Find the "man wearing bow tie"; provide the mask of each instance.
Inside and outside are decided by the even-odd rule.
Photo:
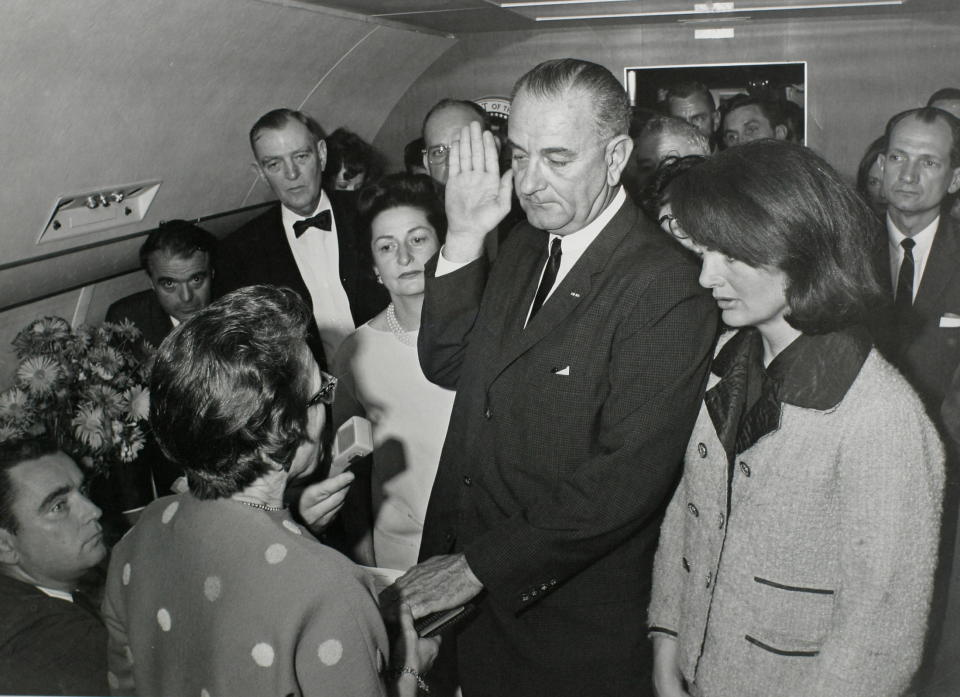
[[[327,157],[323,131],[312,118],[301,112],[288,109],[276,109],[262,116],[250,130],[250,144],[256,160],[255,167],[259,175],[279,199],[279,206],[272,207],[225,238],[217,267],[217,291],[222,294],[243,286],[264,283],[293,288],[312,307],[315,324],[311,329],[309,343],[319,363],[325,365],[330,362],[343,339],[386,306],[388,299],[384,290],[373,281],[372,269],[365,268],[354,230],[355,209],[348,192],[325,192],[322,187],[322,174]]]

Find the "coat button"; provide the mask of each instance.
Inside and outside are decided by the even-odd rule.
[[[695,517],[699,517],[699,513],[698,509],[695,505],[695,504],[691,502],[692,503],[688,503],[688,509],[691,514]]]
[[[556,579],[551,579],[549,582],[549,586],[552,586],[550,587],[556,586],[558,582],[557,581]]]
[[[722,512],[718,514],[718,527],[719,529],[723,529],[725,521],[725,517],[723,513]]]
[[[463,476],[463,481],[466,486],[471,486],[472,484],[472,480],[470,476]]]
[[[711,587],[713,576],[712,572],[708,572],[705,585],[708,589]]]
[[[539,593],[538,589],[535,588],[530,591],[530,595],[531,597],[535,597],[539,595]]]
[[[540,585],[540,591],[545,592],[549,590],[549,588],[548,584],[545,583]]]
[[[701,458],[706,458],[708,453],[707,449],[704,443],[700,442],[697,446],[698,452]]]
[[[683,569],[687,572],[691,571],[690,570],[690,566],[688,561],[684,556],[682,559],[682,563]]]
[[[744,461],[740,461],[739,466],[743,474],[747,477],[751,477],[751,470],[749,466]]]
[[[524,594],[521,594],[521,601],[523,602],[527,602],[530,600],[530,596],[526,593],[522,593]]]

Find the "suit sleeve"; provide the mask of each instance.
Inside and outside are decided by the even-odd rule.
[[[679,476],[682,457],[702,396],[716,330],[716,310],[711,298],[700,290],[688,265],[665,266],[638,281],[613,303],[622,316],[611,346],[602,348],[608,355],[608,393],[599,412],[582,416],[594,420],[596,451],[559,483],[552,492],[544,492],[525,508],[464,546],[469,566],[497,600],[520,611],[545,595],[527,591],[558,586],[657,521]]]
[[[418,343],[418,351],[421,367],[426,377],[432,382],[448,389],[456,388],[471,332],[477,317],[486,284],[489,264],[487,258],[483,256],[452,272],[437,276],[436,271],[440,251],[426,265],[426,287]]]

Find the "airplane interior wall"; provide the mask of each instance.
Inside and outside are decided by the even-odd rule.
[[[455,40],[289,0],[42,0],[5,0],[0,28],[0,118],[4,167],[0,184],[0,388],[9,385],[14,363],[9,341],[28,320],[46,313],[98,323],[111,300],[147,286],[139,271],[115,278],[138,268],[136,253],[143,236],[51,258],[51,254],[155,228],[160,220],[205,216],[268,200],[270,191],[255,178],[247,140],[248,129],[262,113],[279,106],[305,109],[330,131],[344,124],[370,141],[411,82]],[[164,180],[146,218],[139,223],[40,246],[35,243],[59,196],[153,178]]]

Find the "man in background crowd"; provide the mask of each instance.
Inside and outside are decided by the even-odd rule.
[[[948,197],[960,189],[960,120],[940,108],[924,107],[901,112],[890,119],[886,129],[886,150],[877,158],[882,170],[882,192],[887,201],[886,229],[876,246],[880,278],[888,289],[892,302],[891,311],[880,316],[874,331],[881,350],[905,374],[926,404],[948,445],[947,486],[944,496],[941,557],[933,603],[927,662],[920,674],[932,680],[925,695],[953,694],[936,690],[952,683],[957,673],[956,657],[960,648],[960,548],[956,547],[958,504],[960,500],[960,454],[951,449],[948,425],[941,420],[949,388],[960,363],[960,224],[948,215]]]
[[[782,106],[776,101],[764,99],[746,94],[739,94],[730,99],[724,106],[720,132],[722,141],[725,147],[732,147],[763,138],[773,138],[779,140],[787,140],[790,135],[787,117]]]
[[[459,139],[462,128],[474,122],[478,122],[485,131],[490,129],[489,117],[481,106],[471,101],[446,98],[441,100],[428,111],[423,121],[422,134],[424,144],[423,163],[432,178],[440,185],[446,185],[448,173],[448,160],[451,143]]]
[[[710,146],[708,138],[688,121],[668,116],[655,116],[648,120],[634,140],[634,158],[637,193],[647,184],[661,162],[670,157],[683,157],[691,155],[710,156]]]
[[[359,326],[387,306],[387,294],[374,280],[372,271],[364,261],[354,229],[355,210],[346,192],[325,192],[322,186],[322,174],[328,156],[323,131],[312,118],[301,112],[288,109],[276,109],[263,115],[251,128],[249,139],[255,159],[255,169],[279,200],[279,205],[273,206],[225,238],[218,252],[216,289],[219,295],[244,286],[264,283],[293,288],[312,309],[314,321],[307,341],[319,363],[325,365],[332,360],[340,343]]]
[[[111,304],[106,314],[106,321],[116,323],[128,320],[138,328],[147,342],[156,348],[173,327],[210,303],[211,297],[216,240],[210,233],[184,220],[175,220],[163,223],[149,235],[139,250],[140,264],[151,282],[151,289],[127,296]]]
[[[694,127],[705,137],[712,148],[714,147],[716,133],[720,123],[720,115],[713,96],[709,89],[703,83],[696,81],[677,83],[668,88],[663,103],[664,110],[667,115],[682,119]]]
[[[93,603],[76,589],[83,576],[107,555],[99,520],[102,512],[83,494],[83,476],[77,465],[50,440],[30,440],[0,445],[0,693],[23,695],[108,695],[106,651],[107,632]]]

